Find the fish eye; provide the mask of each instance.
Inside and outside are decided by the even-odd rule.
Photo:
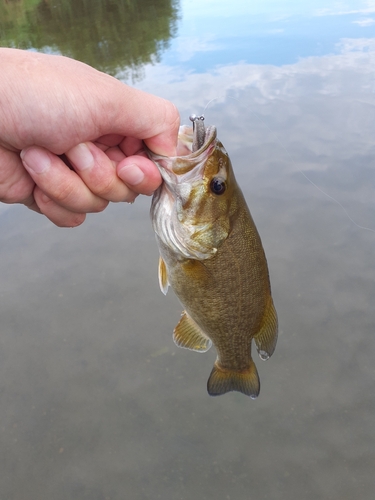
[[[211,190],[214,194],[219,195],[220,195],[224,193],[226,189],[226,185],[225,180],[219,177],[215,177],[211,180],[210,187]]]

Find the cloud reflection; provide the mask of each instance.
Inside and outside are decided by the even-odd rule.
[[[305,95],[309,93],[333,96],[350,91],[361,92],[375,91],[375,82],[373,74],[373,70],[375,63],[375,38],[367,38],[355,39],[346,38],[341,40],[336,46],[337,53],[318,57],[314,56],[304,58],[295,63],[281,66],[248,64],[244,62],[233,65],[216,66],[212,71],[205,73],[199,73],[188,72],[181,66],[167,66],[163,64],[145,67],[145,79],[136,86],[148,91],[161,95],[175,102],[178,107],[189,108],[205,107],[210,100],[214,99],[222,103],[230,92],[247,89],[256,89],[255,100],[260,103],[282,98],[294,99],[298,96]]]
[[[366,14],[375,13],[375,0],[368,0],[365,2],[358,2],[366,6],[360,6],[357,8],[347,8],[339,2],[337,4],[334,8],[330,8],[324,7],[326,8],[317,9],[314,13],[315,16],[336,16],[345,15],[362,14]]]
[[[307,57],[293,64],[279,66],[242,63],[234,65],[219,66],[207,73],[186,73],[182,68],[162,65],[146,68],[146,79],[137,86],[173,101],[180,110],[182,121],[186,122],[190,113],[205,113],[207,122],[217,125],[220,138],[230,153],[241,181],[246,187],[256,185],[259,192],[274,199],[298,200],[310,214],[322,212],[319,204],[329,205],[340,224],[374,228],[373,124],[375,105],[375,83],[373,71],[375,63],[375,38],[347,39],[341,40],[336,47],[337,52],[319,57]],[[355,223],[354,225],[340,207],[332,202],[332,197],[341,204]],[[289,222],[299,215],[290,207]],[[284,215],[288,218],[288,209],[283,207]],[[300,173],[305,173],[315,186]],[[274,212],[280,213],[280,206]]]
[[[183,36],[178,38],[176,42],[176,51],[178,55],[179,60],[183,62],[191,59],[196,53],[203,52],[217,51],[219,47],[215,35],[206,34],[198,37],[190,36]]]
[[[375,23],[375,19],[371,18],[368,18],[360,20],[356,21],[353,21],[354,24],[357,24],[362,27],[367,27],[372,25]]]

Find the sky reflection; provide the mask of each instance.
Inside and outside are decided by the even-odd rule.
[[[372,37],[375,18],[375,1],[332,2],[320,1],[309,4],[304,2],[267,0],[262,2],[250,2],[245,4],[240,0],[229,3],[223,0],[202,2],[198,0],[184,0],[181,5],[181,20],[177,38],[172,41],[170,50],[163,55],[162,61],[166,65],[179,63],[191,71],[203,72],[220,64],[244,62],[256,64],[267,64],[280,65],[293,63],[304,57],[338,52],[337,45],[342,37],[349,38]]]
[[[136,86],[169,98],[185,108],[204,106],[212,99],[224,100],[229,92],[247,88],[256,89],[256,102],[277,99],[290,99],[312,93],[316,94],[336,96],[342,93],[358,93],[358,99],[361,92],[371,93],[375,92],[374,64],[375,60],[375,38],[342,38],[335,47],[336,52],[322,56],[312,56],[301,59],[292,64],[279,65],[253,64],[242,62],[235,64],[222,64],[217,66],[210,72],[202,74],[192,71],[186,75],[183,65],[170,66],[164,62],[154,66],[149,65],[145,69],[145,79]]]

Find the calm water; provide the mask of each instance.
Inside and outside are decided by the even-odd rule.
[[[209,0],[155,1],[0,1],[0,44],[71,55],[119,77],[126,82],[175,101],[185,123],[189,114],[205,112],[206,122],[217,125],[219,136],[227,149],[260,232],[268,259],[274,298],[282,328],[276,352],[268,362],[257,362],[262,384],[261,395],[255,402],[236,392],[214,399],[206,394],[206,384],[216,353],[201,355],[175,347],[171,334],[182,309],[171,292],[164,298],[157,286],[157,250],[148,215],[150,199],[144,196],[133,205],[112,204],[104,213],[90,216],[82,227],[71,230],[56,228],[44,218],[19,206],[0,208],[1,245],[0,250],[0,487],[2,500],[124,500],[206,500],[373,499],[375,448],[375,309],[374,233],[356,225],[375,229],[375,144],[375,4],[369,1],[315,1],[313,7],[290,0],[254,2]]]

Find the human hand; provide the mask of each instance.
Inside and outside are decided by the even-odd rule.
[[[0,80],[0,201],[7,203],[22,203],[30,208],[43,214],[58,226],[71,227],[82,224],[88,212],[100,212],[111,202],[125,201],[132,202],[138,194],[151,194],[162,182],[156,166],[146,157],[142,140],[151,150],[164,155],[174,155],[179,123],[178,111],[170,102],[130,87],[107,75],[77,61],[64,57],[0,48],[1,73]]]

